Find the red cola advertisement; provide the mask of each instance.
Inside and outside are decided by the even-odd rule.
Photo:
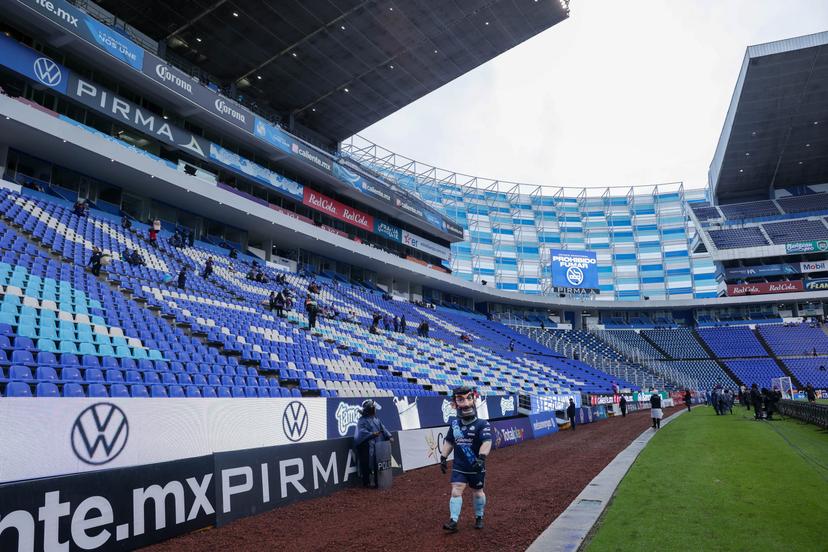
[[[727,296],[741,296],[799,292],[804,290],[802,281],[796,280],[797,281],[746,284],[729,284],[727,287]]]
[[[309,188],[305,186],[304,191],[303,204],[316,210],[325,213],[334,218],[370,232],[374,232],[374,221],[372,216],[364,213],[354,208],[341,203]]]

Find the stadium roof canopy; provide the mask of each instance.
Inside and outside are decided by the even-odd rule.
[[[214,77],[223,85],[236,84],[238,93],[301,124],[335,143],[346,138],[568,17],[568,0],[281,0],[274,2],[247,0],[95,0],[102,7]]]
[[[709,170],[709,182],[715,198],[721,203],[767,199],[774,188],[828,183],[828,32],[749,47],[745,56],[715,154]]]

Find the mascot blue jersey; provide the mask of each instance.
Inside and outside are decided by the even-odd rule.
[[[449,430],[445,440],[454,446],[454,460],[452,469],[457,472],[473,474],[477,472],[473,467],[481,446],[483,442],[492,440],[491,426],[488,421],[479,418],[470,424],[465,425],[456,417],[450,417],[449,422]]]

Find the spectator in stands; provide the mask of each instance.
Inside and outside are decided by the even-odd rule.
[[[123,215],[121,219],[121,226],[123,230],[127,231],[131,229],[132,225],[130,218],[127,215]]]
[[[268,298],[268,308],[272,313],[275,308],[276,291],[271,291]]]
[[[466,343],[470,343],[472,342],[472,338],[469,334],[465,333],[462,333],[460,337],[460,339]]]
[[[212,275],[214,270],[213,265],[214,262],[212,257],[209,257],[205,263],[205,267],[201,276],[205,279],[207,279]]]
[[[618,394],[619,392],[619,388],[618,384],[614,381],[613,382],[612,380],[611,385],[613,392],[613,394]]]
[[[238,255],[237,250],[234,248],[233,247],[230,251],[229,256],[232,259],[237,259]]]
[[[85,203],[83,199],[78,198],[73,208],[73,214],[79,217],[84,216],[87,214],[85,206]]]
[[[376,335],[377,335],[380,333],[376,324],[372,324],[369,329],[369,333]]]
[[[627,412],[627,402],[625,396],[621,395],[620,402],[619,400],[619,405],[622,415],[622,417],[625,417]]]
[[[306,290],[310,293],[318,294],[320,291],[320,287],[318,283],[314,280],[312,280],[308,285]]]
[[[569,404],[566,410],[567,418],[569,419],[572,431],[576,429],[576,407],[573,399],[569,398]]]
[[[170,240],[170,245],[176,248],[180,248],[183,247],[183,242],[181,238],[180,229],[176,227],[176,230]]]
[[[806,395],[808,402],[813,403],[814,403],[816,399],[815,390],[811,383],[808,383],[805,388]]]
[[[381,319],[381,314],[377,311],[375,311],[372,316],[372,321],[371,326],[378,327]]]
[[[691,391],[687,388],[684,395],[684,402],[689,412],[691,411],[691,407],[692,399]]]
[[[423,320],[418,327],[417,332],[419,336],[425,338],[429,337],[429,328],[428,323],[424,320]]]
[[[381,420],[376,416],[376,412],[382,408],[373,399],[364,400],[361,406],[361,415],[358,421],[354,439],[354,445],[357,451],[360,476],[364,487],[377,487],[376,476],[377,466],[375,454],[375,449],[377,440],[386,441],[392,440],[392,435],[385,427]]]
[[[151,227],[150,227],[148,231],[148,239],[151,246],[156,247],[157,247],[157,238],[158,232],[155,228]]]
[[[393,321],[393,329],[395,333],[399,332],[400,325],[400,321],[399,317],[395,315]]]
[[[752,406],[754,410],[754,420],[762,420],[762,395],[756,383],[753,383],[751,387],[750,395]]]
[[[661,397],[657,392],[653,392],[650,398],[651,408],[651,416],[653,424],[652,429],[659,429],[661,420],[663,416]]]
[[[392,326],[390,316],[386,315],[384,316],[383,317],[383,326],[385,331],[388,332],[390,331]]]
[[[314,294],[308,293],[305,300],[305,309],[307,313],[308,317],[308,325],[309,329],[314,329],[316,325],[317,318],[319,311]]]
[[[191,228],[187,234],[187,243],[189,247],[193,247],[195,238],[194,237],[194,232]]]
[[[514,352],[515,348],[515,343],[514,339],[510,339],[509,345],[508,345],[510,352]]]
[[[356,315],[354,311],[350,311],[345,317],[344,320],[345,322],[354,323],[358,323],[358,320]]]
[[[400,331],[401,333],[405,333],[407,329],[407,324],[406,319],[404,314],[402,314],[400,320]]]
[[[179,289],[185,289],[186,285],[187,269],[187,265],[181,267],[178,277],[177,283]]]
[[[93,251],[88,263],[89,267],[90,265],[92,274],[99,277],[102,264],[103,252],[97,247],[93,247]]]
[[[545,324],[543,320],[540,322],[540,326],[542,330],[545,330]]]

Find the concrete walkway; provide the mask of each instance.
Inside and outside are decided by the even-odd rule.
[[[532,543],[526,552],[576,552],[605,509],[622,479],[626,474],[637,457],[656,432],[648,428],[626,448],[613,459],[587,486],[558,518]],[[674,419],[688,411],[680,410],[662,421],[662,429]]]

